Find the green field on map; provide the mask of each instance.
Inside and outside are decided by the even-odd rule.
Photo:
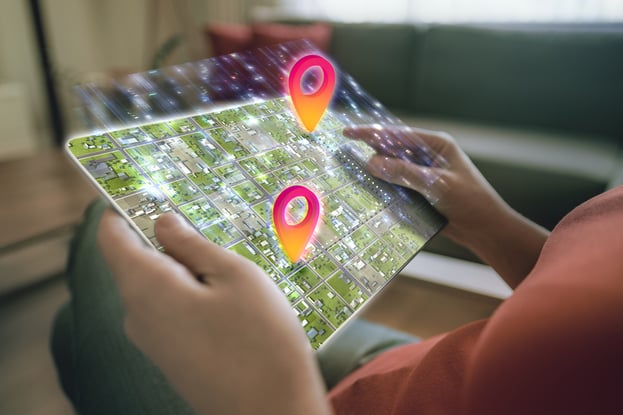
[[[155,246],[159,247],[153,231],[154,222],[160,214],[169,211],[180,212],[207,238],[250,259],[259,265],[281,290],[298,316],[312,345],[317,348],[342,324],[406,264],[430,236],[433,225],[422,224],[422,229],[417,229],[417,211],[396,196],[392,187],[377,182],[343,157],[339,147],[347,141],[342,135],[344,125],[328,110],[313,134],[303,132],[294,118],[288,99],[280,98],[197,115],[70,139],[67,144],[69,150],[86,171],[129,217]],[[273,199],[284,189],[296,183],[314,190],[321,200],[323,211],[313,242],[301,261],[293,264],[283,255],[272,226],[271,213]],[[401,208],[399,215],[394,208],[399,204]]]

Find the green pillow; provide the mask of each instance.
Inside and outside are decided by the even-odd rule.
[[[354,77],[357,82],[368,92],[386,106],[392,108],[406,108],[408,101],[409,86],[412,80],[411,57],[413,53],[414,37],[417,36],[415,27],[411,25],[395,24],[334,24],[333,29],[333,35],[330,49],[330,53],[342,69]]]

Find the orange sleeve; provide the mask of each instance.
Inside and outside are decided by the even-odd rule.
[[[623,186],[596,198],[577,208],[562,221],[549,238],[533,270],[516,290],[512,297],[503,303],[490,319],[472,323],[446,334],[419,344],[408,345],[386,352],[342,381],[329,395],[336,414],[451,415],[623,414],[623,250]]]
[[[562,221],[549,238],[533,271],[491,318],[481,334],[467,363],[461,399],[462,414],[596,414],[623,413],[623,280],[623,187],[590,201],[575,210]]]

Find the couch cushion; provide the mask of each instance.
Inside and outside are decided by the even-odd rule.
[[[391,108],[407,108],[409,87],[412,77],[411,57],[414,53],[415,38],[419,32],[411,25],[389,24],[337,24],[333,26],[334,30],[330,49],[330,53],[335,59],[340,68],[353,76],[360,85],[383,104]]]
[[[608,189],[610,189],[623,185],[623,152],[620,152],[619,155],[618,162],[618,166],[609,183],[608,184]]]
[[[546,127],[607,135],[623,140],[623,118],[621,110],[623,89],[623,31],[555,30],[508,29],[441,25],[430,28],[416,59],[415,82],[412,86],[410,108],[421,113],[441,114],[452,117],[509,123],[517,125]]]
[[[404,122],[418,127],[445,131],[451,134],[501,195],[517,210],[531,219],[549,228],[553,227],[565,214],[582,202],[605,190],[612,177],[620,167],[619,146],[611,140],[602,137],[523,129],[516,129],[488,124],[464,122],[442,118],[402,116]]]

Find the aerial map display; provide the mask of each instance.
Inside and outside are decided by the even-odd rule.
[[[404,267],[442,225],[442,220],[423,199],[409,198],[399,188],[376,179],[367,173],[361,155],[368,156],[375,152],[364,144],[346,139],[342,134],[345,118],[329,107],[312,134],[303,130],[294,116],[289,96],[281,96],[213,108],[209,111],[101,131],[69,139],[66,147],[83,169],[156,248],[160,248],[153,231],[155,221],[163,212],[176,211],[207,238],[250,259],[261,267],[289,300],[314,348],[318,348],[350,317]],[[271,210],[275,199],[282,189],[294,185],[302,185],[313,191],[320,199],[322,211],[315,233],[301,259],[293,263],[282,251],[272,223]],[[306,210],[305,202],[298,197],[290,203],[288,213],[293,221],[299,220]]]

